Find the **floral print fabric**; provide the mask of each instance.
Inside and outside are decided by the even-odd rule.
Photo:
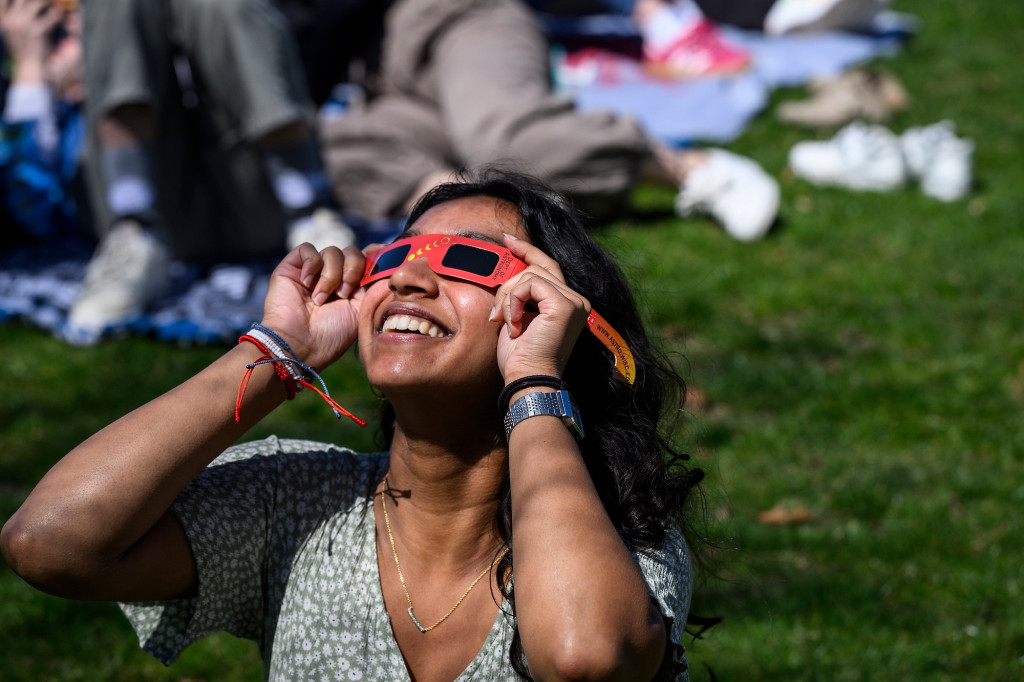
[[[268,680],[409,680],[408,673],[391,629],[380,588],[376,551],[373,491],[387,469],[388,453],[363,454],[319,443],[271,438],[231,447],[188,485],[171,507],[189,538],[199,574],[199,591],[195,598],[158,602],[121,604],[146,651],[168,665],[191,643],[212,632],[223,630],[258,642]],[[689,557],[681,537],[675,534],[662,551],[640,555],[639,562],[653,595],[671,627],[671,644],[659,680],[688,680],[681,638],[689,603],[691,584]],[[517,680],[508,657],[513,631],[511,609],[506,603],[499,611],[484,646],[455,682]]]

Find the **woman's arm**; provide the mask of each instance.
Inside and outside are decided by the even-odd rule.
[[[3,529],[0,541],[5,558],[18,574],[40,589],[65,597],[130,601],[173,598],[194,592],[196,581],[194,561],[182,528],[168,510],[178,494],[195,475],[287,397],[287,390],[271,368],[257,367],[247,388],[237,424],[234,420],[234,405],[245,366],[263,355],[253,344],[243,343],[179,386],[106,427],[67,454],[44,477]],[[357,249],[328,249],[321,255],[307,243],[289,254],[273,273],[264,312],[264,324],[281,334],[308,364],[324,368],[339,357],[354,341],[359,301],[347,297],[365,262]],[[320,305],[312,300],[320,294],[342,293],[346,295]]]
[[[233,409],[238,384],[247,363],[255,361],[262,353],[254,346],[247,344],[235,347],[196,376],[96,433],[69,453],[48,472],[3,529],[2,544],[5,557],[19,575],[39,589],[65,597],[134,601],[178,597],[193,591],[196,576],[188,543],[180,526],[167,511],[180,490],[214,458],[287,397],[286,388],[270,368],[255,372],[246,393],[239,424],[234,422]]]
[[[516,613],[527,659],[538,679],[649,680],[655,675],[665,650],[666,633],[662,616],[651,600],[638,565],[618,535],[603,508],[572,435],[558,417],[533,417],[518,424],[510,436],[510,464]]]
[[[510,433],[509,448],[516,616],[530,670],[538,680],[587,679],[645,681],[654,677],[664,654],[667,634],[662,617],[652,601],[639,568],[606,513],[572,434],[558,417],[541,416],[524,419]],[[590,305],[560,282],[560,270],[536,249],[507,242],[521,257],[552,271],[556,278],[525,276],[499,293],[499,303],[512,330],[509,338],[499,343],[499,362],[504,369],[506,382],[528,374],[560,374]],[[526,322],[525,301],[532,301],[539,311]],[[528,388],[513,394],[512,401],[528,393],[552,389]]]

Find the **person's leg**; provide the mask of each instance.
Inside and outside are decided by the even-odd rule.
[[[155,226],[158,221],[156,201],[157,189],[154,143],[157,131],[156,114],[166,89],[169,60],[169,43],[163,23],[163,13],[157,4],[136,0],[111,0],[102,2],[90,2],[84,9],[83,41],[87,98],[86,111],[89,127],[95,143],[95,156],[101,180],[102,204],[110,213],[97,223],[105,228],[125,218],[141,218],[147,224]]]
[[[762,238],[774,224],[778,213],[780,194],[778,183],[753,160],[722,149],[698,148],[674,149],[657,144],[652,155],[644,167],[643,181],[678,188],[675,203],[676,212],[681,216],[707,215],[719,223],[730,236],[741,241],[752,241]]]
[[[366,106],[324,122],[321,127],[325,160],[335,194],[346,210],[372,221],[398,218],[407,214],[411,205],[427,189],[450,177],[454,169],[451,151],[438,109],[425,100],[391,92],[376,99]]]
[[[103,114],[96,123],[100,154],[100,161],[106,192],[106,204],[116,222],[126,219],[135,219],[155,232],[163,232],[156,201],[157,189],[155,159],[156,119],[151,104],[142,101],[119,105]]]
[[[288,246],[292,247],[303,241],[313,241],[319,249],[330,244],[345,246],[353,242],[354,235],[338,220],[315,133],[313,108],[290,27],[280,10],[270,0],[175,0],[178,37],[195,68],[204,90],[236,126],[242,139],[256,148],[263,158],[267,180],[285,216]]]
[[[755,162],[721,150],[672,150],[651,140],[631,118],[607,114],[578,112],[569,100],[554,96],[548,79],[547,47],[531,16],[514,3],[493,2],[467,10],[451,0],[401,0],[390,13],[384,63],[392,69],[384,73],[390,82],[400,84],[422,102],[435,102],[459,166],[503,165],[535,175],[597,217],[610,217],[626,205],[632,190],[640,179],[679,190],[677,209],[683,214],[707,213],[719,221],[734,238],[749,240],[765,234],[778,209],[778,185]],[[423,63],[417,61],[427,43],[433,45],[433,62]]]
[[[629,119],[601,114],[581,114],[569,99],[556,96],[551,92],[547,46],[532,15],[517,2],[461,3],[433,0],[401,0],[390,13],[384,64],[388,66],[404,65],[404,69],[385,73],[390,82],[403,82],[425,101],[435,102],[459,166],[499,165],[536,175],[590,211],[598,214],[621,208],[635,182],[642,159],[650,154],[650,145],[637,125]],[[426,44],[432,45],[432,61],[423,64],[416,61]]]
[[[165,90],[166,38],[161,28],[159,6],[142,0],[106,0],[89,4],[84,11],[84,47],[88,126],[92,138],[89,150],[90,177],[96,182],[93,204],[97,212],[95,223],[103,234],[99,247],[88,267],[84,284],[69,314],[69,327],[87,337],[139,313],[166,288],[169,274],[170,251],[157,200],[158,186],[154,147],[156,135],[155,111]]]

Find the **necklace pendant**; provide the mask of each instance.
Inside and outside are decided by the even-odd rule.
[[[427,629],[422,626],[416,617],[413,612],[413,608],[410,606],[407,611],[412,621],[421,633],[426,633]]]

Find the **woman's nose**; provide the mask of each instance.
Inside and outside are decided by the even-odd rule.
[[[438,282],[439,276],[430,269],[426,258],[417,258],[410,261],[406,261],[393,272],[389,279],[389,288],[398,295],[418,294],[433,295],[438,291]]]

